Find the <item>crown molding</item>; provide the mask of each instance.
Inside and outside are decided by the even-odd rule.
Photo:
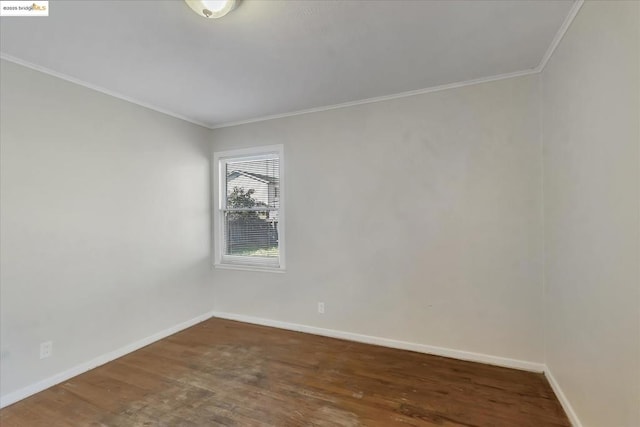
[[[0,53],[0,59],[8,61],[24,67],[38,71],[87,88],[140,106],[187,122],[211,129],[210,125],[204,123],[182,115],[153,105],[122,94],[87,82],[83,80],[50,69],[1,52]]]
[[[270,120],[336,109],[361,105],[391,100],[418,95],[441,91],[505,79],[513,78],[538,73],[534,68],[528,70],[520,71],[480,78],[447,84],[393,94],[369,98],[313,108],[294,111],[280,114],[270,115],[244,120],[224,123],[212,126],[211,129],[217,129],[234,126]]]
[[[537,67],[535,68],[536,72],[542,72],[558,46],[564,37],[567,31],[571,25],[574,19],[583,5],[585,0],[575,0],[573,5],[551,43]]]
[[[457,88],[478,84],[539,73],[543,71],[546,65],[563,38],[583,4],[585,0],[575,0],[569,12],[538,65],[532,69],[470,80],[399,93],[331,105],[279,114],[264,116],[256,118],[238,121],[229,122],[211,126],[211,129],[217,129],[258,122],[330,110],[396,99]]]
[[[531,69],[458,82],[398,93],[312,108],[236,121],[226,122],[218,124],[205,123],[110,90],[92,84],[74,77],[40,66],[10,55],[0,52],[0,58],[62,79],[111,96],[209,129],[217,129],[270,120],[355,106],[391,100],[463,87],[506,79],[541,73],[564,37],[571,24],[586,0],[576,0],[538,65]]]

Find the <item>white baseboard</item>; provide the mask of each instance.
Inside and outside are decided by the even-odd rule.
[[[150,336],[88,361],[38,382],[0,397],[0,408],[3,408],[39,392],[153,343],[213,317],[238,321],[283,329],[358,342],[458,359],[535,372],[544,372],[574,427],[583,427],[548,367],[540,363],[434,346],[329,329],[248,316],[237,314],[213,311],[196,317]]]
[[[554,392],[556,396],[560,402],[571,423],[573,427],[581,427],[583,426],[568,399],[562,390],[559,384],[553,375],[549,367],[545,365],[544,373]]]
[[[71,378],[114,360],[146,346],[206,320],[213,316],[213,312],[209,312],[186,321],[130,344],[81,364],[40,381],[0,397],[0,408],[3,408],[41,391],[63,382]]]
[[[547,365],[540,363],[484,354],[415,343],[342,331],[255,317],[232,313],[213,311],[213,317],[244,322],[294,331],[364,343],[446,357],[529,371],[544,374],[566,413],[573,427],[583,427],[576,413]]]
[[[352,341],[417,352],[475,362],[541,373],[545,371],[545,364],[484,354],[452,349],[391,339],[335,330],[279,321],[236,314],[213,311],[213,317],[244,322],[294,331],[307,333]]]

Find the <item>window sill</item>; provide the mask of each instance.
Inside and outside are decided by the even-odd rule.
[[[249,271],[256,272],[279,273],[281,274],[286,272],[286,270],[282,268],[268,267],[251,266],[245,265],[223,264],[214,264],[214,269],[232,270]]]

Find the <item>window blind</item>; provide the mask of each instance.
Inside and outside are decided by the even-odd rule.
[[[250,263],[270,265],[277,261],[279,256],[279,235],[278,231],[280,202],[280,160],[276,155],[257,158],[238,159],[228,159],[224,165],[224,189],[225,195],[222,207],[224,234],[224,242],[222,255],[227,257],[227,262],[234,262],[234,257],[238,262],[247,263],[247,257]]]

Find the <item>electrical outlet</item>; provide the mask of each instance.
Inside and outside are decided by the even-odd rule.
[[[52,354],[52,345],[53,347],[52,341],[48,341],[40,344],[40,359],[49,358]]]
[[[318,313],[323,314],[325,313],[325,304],[323,302],[319,302],[318,305]]]

